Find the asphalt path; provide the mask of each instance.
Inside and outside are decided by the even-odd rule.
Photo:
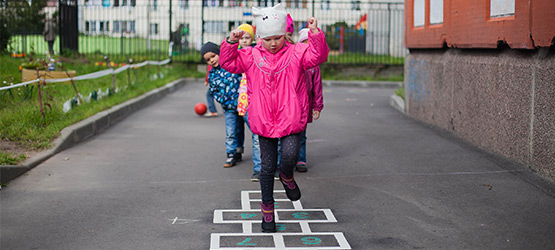
[[[552,192],[553,184],[542,180],[526,169],[484,153],[445,133],[421,124],[405,116],[388,104],[392,89],[331,86],[324,89],[325,106],[320,119],[308,126],[308,172],[295,174],[302,193],[302,207],[306,209],[325,209],[332,212],[336,223],[310,223],[309,242],[288,249],[339,249],[330,237],[314,234],[319,232],[336,233],[344,237],[350,249],[555,249],[555,199]],[[222,249],[257,248],[254,243],[259,235],[254,237],[221,240],[219,246],[214,245],[213,236],[222,233],[241,233],[246,230],[239,223],[215,223],[215,210],[242,208],[242,191],[257,191],[260,185],[249,180],[252,173],[250,139],[247,135],[244,161],[232,168],[224,169],[225,151],[225,129],[223,116],[212,118],[197,117],[192,110],[195,103],[204,102],[205,88],[201,82],[187,84],[161,100],[133,114],[97,136],[60,153],[13,181],[0,192],[0,250],[33,249],[71,250],[80,249]],[[252,233],[259,233],[259,224],[253,224]]]

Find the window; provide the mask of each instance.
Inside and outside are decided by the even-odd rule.
[[[490,0],[490,17],[494,17],[513,16],[515,13],[515,0]]]
[[[110,0],[102,0],[102,6],[105,7],[109,7],[110,5]]]
[[[135,21],[130,21],[129,24],[130,28],[129,26],[129,32],[134,33],[135,33]]]
[[[85,32],[90,32],[90,24],[87,20],[85,23]]]
[[[203,6],[209,6],[213,7],[217,6],[217,1],[219,0],[203,0]]]
[[[158,24],[154,23],[151,23],[150,26],[150,34],[154,35],[159,33],[158,28]]]
[[[113,5],[114,7],[118,7],[119,5],[119,0],[114,0],[114,4]]]
[[[361,10],[360,5],[360,1],[358,0],[356,1],[351,1],[351,9],[354,10]]]
[[[189,7],[189,0],[180,0],[180,8],[183,9],[188,9]]]
[[[122,6],[136,6],[136,0],[119,0],[122,1],[121,7]]]
[[[84,4],[87,6],[102,6],[107,1],[108,7],[109,5],[109,0],[89,0],[85,0]],[[68,2],[69,4],[69,1],[65,1]]]
[[[229,0],[228,5],[228,7],[236,7],[241,6],[240,0]]]
[[[205,0],[204,5],[205,6],[216,7],[220,6],[218,7],[223,7],[224,5],[224,0]]]
[[[96,32],[97,30],[97,26],[95,25],[97,25],[96,21],[91,21],[90,24],[91,32]]]
[[[153,0],[152,3],[152,7],[154,11],[156,11],[158,6],[158,4],[157,0]]]
[[[279,3],[281,3],[281,0],[258,0],[257,2],[259,7],[271,7],[277,5]]]
[[[221,33],[226,32],[225,28],[224,27],[225,23],[222,21],[206,21],[204,24],[204,29],[206,33]]]
[[[109,30],[109,21],[99,21],[99,31],[102,32],[108,32]]]
[[[322,0],[321,5],[321,9],[324,10],[330,10],[330,0]]]
[[[430,0],[430,24],[439,24],[443,23],[443,1],[445,0]]]
[[[128,26],[127,28],[128,22],[126,21],[122,21],[121,24],[121,31],[124,32],[128,32]]]
[[[86,1],[85,4],[85,5],[94,6],[102,6],[104,2],[104,0],[88,0],[90,1]],[[108,3],[109,5],[109,2]]]
[[[113,21],[113,33],[119,33],[120,31],[120,21]]]
[[[231,31],[239,26],[241,23],[237,21],[229,21],[228,24],[228,29],[226,30]]]
[[[287,8],[307,8],[307,0],[287,0],[286,5]]]
[[[413,19],[414,17],[414,27],[421,27],[425,25],[425,0],[414,0]]]

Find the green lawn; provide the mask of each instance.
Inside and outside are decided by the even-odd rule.
[[[373,55],[362,53],[355,53],[347,52],[342,54],[333,54],[333,53],[328,56],[328,63],[335,64],[342,64],[363,65],[367,64],[388,65],[404,65],[404,57],[394,57],[386,55]]]
[[[49,83],[41,87],[43,105],[42,112],[39,103],[38,86],[34,84],[13,89],[0,91],[0,140],[17,142],[18,146],[33,150],[42,150],[50,147],[52,141],[63,128],[91,116],[96,113],[157,88],[181,77],[191,77],[203,78],[205,75],[196,71],[196,65],[191,65],[174,63],[166,66],[147,66],[136,69],[136,72],[130,71],[129,78],[127,72],[117,73],[115,83],[118,92],[98,100],[85,101],[80,105],[75,106],[68,112],[64,114],[63,107],[65,102],[77,96],[73,85],[69,83]],[[75,86],[78,92],[83,96],[82,100],[86,100],[88,96],[99,91],[108,92],[112,85],[112,79],[109,75],[104,77],[95,79],[76,81]],[[64,59],[63,66],[70,70],[76,70],[78,75],[99,71],[108,68],[104,66],[95,66],[94,62],[99,61],[98,57],[90,56],[76,58]],[[22,61],[21,59],[14,59],[6,55],[0,55],[1,64],[0,71],[0,86],[10,85],[6,80],[18,78],[20,74],[17,67]],[[0,157],[0,165],[7,164],[15,164],[25,159],[20,155],[14,155],[9,152],[1,152]],[[115,58],[116,63],[121,63]],[[14,83],[20,83],[17,79]]]
[[[143,38],[114,37],[108,36],[96,36],[80,35],[78,47],[81,54],[92,54],[97,53],[113,55],[117,54],[122,55],[147,55],[148,52],[155,57],[159,54],[160,57],[168,57],[168,40],[157,40],[151,39],[150,44],[150,49],[147,49],[147,39]],[[32,51],[38,54],[44,54],[48,50],[48,46],[42,35],[27,35],[24,37],[20,35],[12,36],[12,50],[30,52]],[[54,47],[55,52],[59,50],[59,37],[55,40]]]

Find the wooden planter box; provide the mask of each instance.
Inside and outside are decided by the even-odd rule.
[[[39,72],[39,76],[44,79],[53,79],[68,78],[68,76],[65,71],[46,71],[40,70]],[[37,79],[37,75],[36,70],[31,70],[22,68],[22,82],[25,82]],[[68,71],[70,77],[75,77],[76,75],[76,71]]]

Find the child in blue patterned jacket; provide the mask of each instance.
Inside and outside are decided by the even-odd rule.
[[[226,137],[225,143],[226,147],[226,160],[224,164],[224,168],[232,167],[239,161],[241,161],[242,157],[240,152],[237,152],[237,148],[243,148],[243,145],[238,144],[244,142],[244,138],[239,138],[240,136],[244,137],[244,133],[239,133],[238,124],[243,125],[243,118],[237,114],[237,106],[239,91],[239,87],[242,76],[241,74],[233,74],[220,67],[219,62],[219,47],[215,44],[211,42],[208,42],[201,47],[201,54],[203,58],[212,68],[209,73],[208,79],[210,92],[216,101],[220,103],[225,115]]]

